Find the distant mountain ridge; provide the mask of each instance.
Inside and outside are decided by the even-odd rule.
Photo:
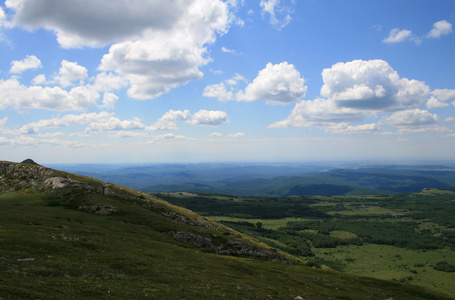
[[[115,183],[145,192],[187,192],[228,194],[242,196],[256,196],[327,195],[351,195],[390,194],[416,192],[426,188],[434,188],[455,189],[455,168],[451,165],[428,164],[424,165],[361,165],[349,164],[340,166],[321,164],[314,165],[302,164],[274,164],[234,163],[218,164],[203,163],[193,164],[105,165],[58,165],[57,168]]]

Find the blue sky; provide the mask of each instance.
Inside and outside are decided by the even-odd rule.
[[[41,163],[68,163],[256,161],[260,162],[358,160],[367,161],[390,160],[455,160],[455,145],[455,2],[451,0],[388,1],[268,0],[255,1],[175,0],[171,1],[123,0],[116,1],[100,0],[5,0],[0,6],[0,160],[20,161],[30,157]]]

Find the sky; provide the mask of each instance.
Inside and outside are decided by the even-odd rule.
[[[29,157],[40,163],[276,162],[353,161],[455,160],[455,0],[262,0],[258,1],[226,0],[7,0],[0,3],[0,160],[21,161]]]

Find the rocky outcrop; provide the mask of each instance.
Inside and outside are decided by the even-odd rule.
[[[0,162],[0,191],[10,191],[28,188],[40,188],[41,184],[46,180],[53,177],[56,177],[56,173],[51,169],[40,166],[33,166],[22,164],[6,162]]]
[[[109,205],[82,205],[77,209],[82,210],[84,210],[90,213],[92,213],[100,215],[110,215],[114,213],[118,212],[118,210],[115,206]]]
[[[257,245],[239,240],[231,239],[232,238],[227,239],[220,236],[205,237],[198,234],[187,232],[180,231],[176,232],[171,232],[175,239],[185,242],[191,243],[203,249],[212,250],[216,253],[220,254],[229,255],[244,256],[262,259],[270,261],[275,261],[288,263],[292,263],[292,261],[286,259],[277,253],[273,251],[260,247]]]
[[[69,173],[60,172],[38,165],[7,162],[0,162],[0,192],[10,192],[16,190],[31,188],[35,188],[50,191],[56,191],[71,188],[72,192],[76,191],[80,193],[96,193],[113,196],[116,195],[116,191],[108,183],[94,179],[90,181],[82,181],[71,178]]]

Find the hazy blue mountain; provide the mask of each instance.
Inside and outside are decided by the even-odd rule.
[[[426,188],[432,188],[455,189],[455,168],[451,165],[427,164],[405,165],[389,164],[380,165],[332,164],[264,164],[242,163],[201,163],[199,164],[100,164],[52,165],[53,168],[96,178],[146,192],[181,192],[220,193],[224,194],[258,196],[324,195],[388,194],[414,192]]]

